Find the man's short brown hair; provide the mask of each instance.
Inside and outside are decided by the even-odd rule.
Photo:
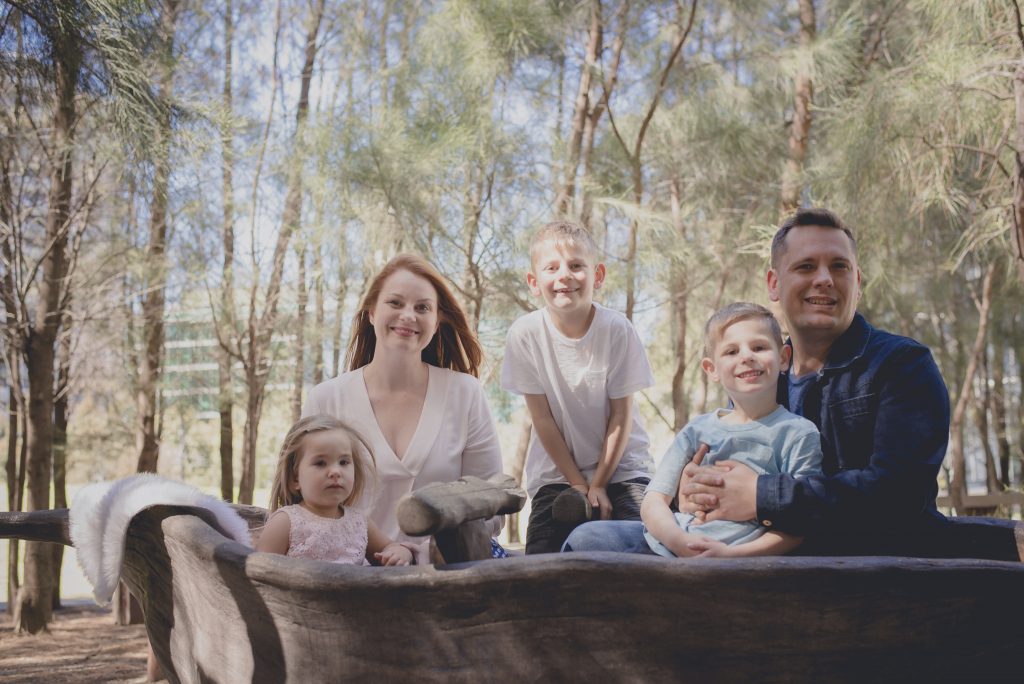
[[[799,208],[780,225],[772,240],[771,247],[771,267],[776,269],[786,247],[785,242],[790,231],[795,227],[808,226],[813,226],[838,229],[845,233],[850,240],[856,255],[856,241],[852,232],[834,212],[824,208]]]

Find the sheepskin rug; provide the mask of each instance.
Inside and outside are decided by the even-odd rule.
[[[119,580],[124,554],[126,532],[131,519],[145,508],[155,505],[181,505],[205,508],[213,513],[221,530],[236,541],[251,547],[251,539],[247,524],[229,505],[186,484],[152,474],[138,474],[113,482],[94,483],[83,488],[74,497],[70,511],[70,533],[80,567],[93,587],[94,598],[98,604],[105,605],[110,602]]]

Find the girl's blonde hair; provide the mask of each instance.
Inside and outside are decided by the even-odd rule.
[[[352,490],[342,505],[349,506],[357,502],[363,491],[365,482],[375,474],[375,460],[371,449],[362,435],[348,424],[331,416],[320,414],[302,418],[292,426],[285,438],[280,453],[271,491],[269,510],[273,511],[281,507],[300,503],[303,499],[299,492],[292,491],[289,485],[295,479],[301,456],[301,446],[306,435],[318,432],[332,430],[342,430],[351,437],[353,448],[353,463],[355,472]]]

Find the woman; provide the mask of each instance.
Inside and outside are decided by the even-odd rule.
[[[481,384],[477,379],[483,354],[464,313],[438,271],[423,258],[405,254],[391,259],[373,280],[356,314],[346,362],[349,371],[312,389],[303,408],[303,416],[325,412],[355,426],[374,451],[378,473],[376,490],[366,503],[367,516],[391,539],[410,540],[397,526],[396,509],[401,496],[430,483],[454,481],[467,474],[487,479],[503,470],[499,442]],[[496,519],[492,534],[500,530],[500,519]]]

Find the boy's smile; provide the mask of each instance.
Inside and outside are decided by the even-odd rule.
[[[738,321],[723,329],[713,351],[713,357],[703,359],[702,366],[712,380],[721,383],[726,391],[736,404],[743,403],[743,397],[764,396],[765,401],[774,406],[776,389],[779,373],[788,364],[789,347],[780,349],[766,323],[760,319],[753,318]]]
[[[527,280],[532,294],[543,298],[546,307],[557,317],[571,317],[583,313],[588,314],[592,305],[594,292],[603,282],[605,275],[604,265],[598,262],[581,246],[571,242],[558,242],[550,240],[537,247],[532,272],[527,274]]]

